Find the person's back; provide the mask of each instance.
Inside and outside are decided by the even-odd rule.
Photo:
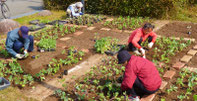
[[[69,17],[73,18],[71,17],[76,17],[84,14],[81,12],[81,10],[83,6],[84,5],[80,2],[76,2],[76,3],[69,5],[69,7],[67,9],[67,13],[69,16]]]
[[[129,62],[130,66],[127,67],[134,69],[132,68],[136,68],[137,70],[136,69],[136,74],[143,84],[147,90],[151,90],[150,91],[158,89],[160,87],[162,79],[161,81],[161,79],[158,71],[152,62],[148,60],[141,57],[133,56],[132,56],[130,61]]]

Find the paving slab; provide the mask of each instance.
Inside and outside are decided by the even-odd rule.
[[[187,66],[183,67],[185,68],[192,72],[197,72],[197,68]]]
[[[148,96],[146,96],[140,99],[142,100],[139,101],[153,101],[154,98],[156,94],[152,94]]]
[[[101,28],[100,30],[106,31],[110,31],[112,29],[108,28]]]
[[[165,88],[168,83],[169,82],[163,81],[162,82],[162,83],[159,89],[162,90]]]
[[[62,41],[66,41],[72,38],[70,37],[66,37],[59,39]]]
[[[193,48],[193,49],[197,50],[197,46],[196,44]]]
[[[91,30],[95,29],[95,27],[88,27],[87,30]]]
[[[180,61],[187,63],[191,60],[192,56],[186,55],[184,55],[181,59]]]
[[[123,31],[126,33],[132,33],[132,31],[126,30]]]
[[[113,18],[108,18],[110,19],[106,19],[106,21],[113,21]]]
[[[173,77],[176,73],[175,71],[169,70],[171,71],[167,71],[164,75],[163,77],[168,80],[172,79]]]
[[[187,54],[193,56],[197,53],[197,50],[191,49],[190,49]]]
[[[178,69],[178,70],[184,67],[185,65],[185,63],[179,61],[177,62],[173,65],[173,68]]]

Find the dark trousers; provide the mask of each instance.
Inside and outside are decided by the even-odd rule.
[[[134,51],[138,49],[131,43],[129,43],[128,48],[129,46],[129,51]],[[152,36],[148,36],[148,43],[152,42],[153,37]],[[143,41],[142,36],[138,42],[139,45],[141,45],[142,41]]]
[[[16,41],[13,46],[14,51],[17,51],[15,52],[20,53],[20,50],[24,47],[24,43],[23,43],[20,41]],[[33,51],[34,47],[34,40],[33,36],[29,35],[28,37],[30,41],[29,48],[28,47],[28,52],[29,52]]]
[[[154,91],[150,91],[146,89],[142,83],[139,78],[136,78],[135,82],[134,83],[132,88],[128,90],[127,89],[127,94],[133,96],[133,97],[138,96],[143,97],[141,96],[148,95],[155,93],[157,90],[158,92],[158,89]]]

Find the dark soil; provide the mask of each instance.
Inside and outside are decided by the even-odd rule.
[[[164,26],[158,31],[156,33],[159,35],[163,35],[169,37],[175,36],[176,37],[180,37],[193,38],[197,39],[197,24],[190,23],[180,22],[172,22],[174,23],[170,23]],[[191,27],[190,29],[186,28],[188,27],[191,26]],[[189,36],[188,32],[192,32],[191,33]]]

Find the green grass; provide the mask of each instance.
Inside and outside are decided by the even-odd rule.
[[[21,90],[17,89],[19,88],[9,87],[8,88],[0,91],[0,101],[38,101],[36,100],[31,98],[25,97],[23,93],[19,91]]]
[[[195,22],[196,24],[197,20],[197,5],[196,5],[192,7],[182,8],[177,8],[177,12],[175,14],[175,12],[170,15],[172,16],[168,17],[172,20],[184,21]]]
[[[29,16],[25,16],[20,18],[14,19],[14,20],[18,22],[22,25],[29,25],[29,21],[40,19],[38,20],[56,20],[61,19],[59,20],[64,19],[65,19],[66,15],[66,12],[64,11],[51,11],[53,14],[50,16],[38,16],[37,13]]]

